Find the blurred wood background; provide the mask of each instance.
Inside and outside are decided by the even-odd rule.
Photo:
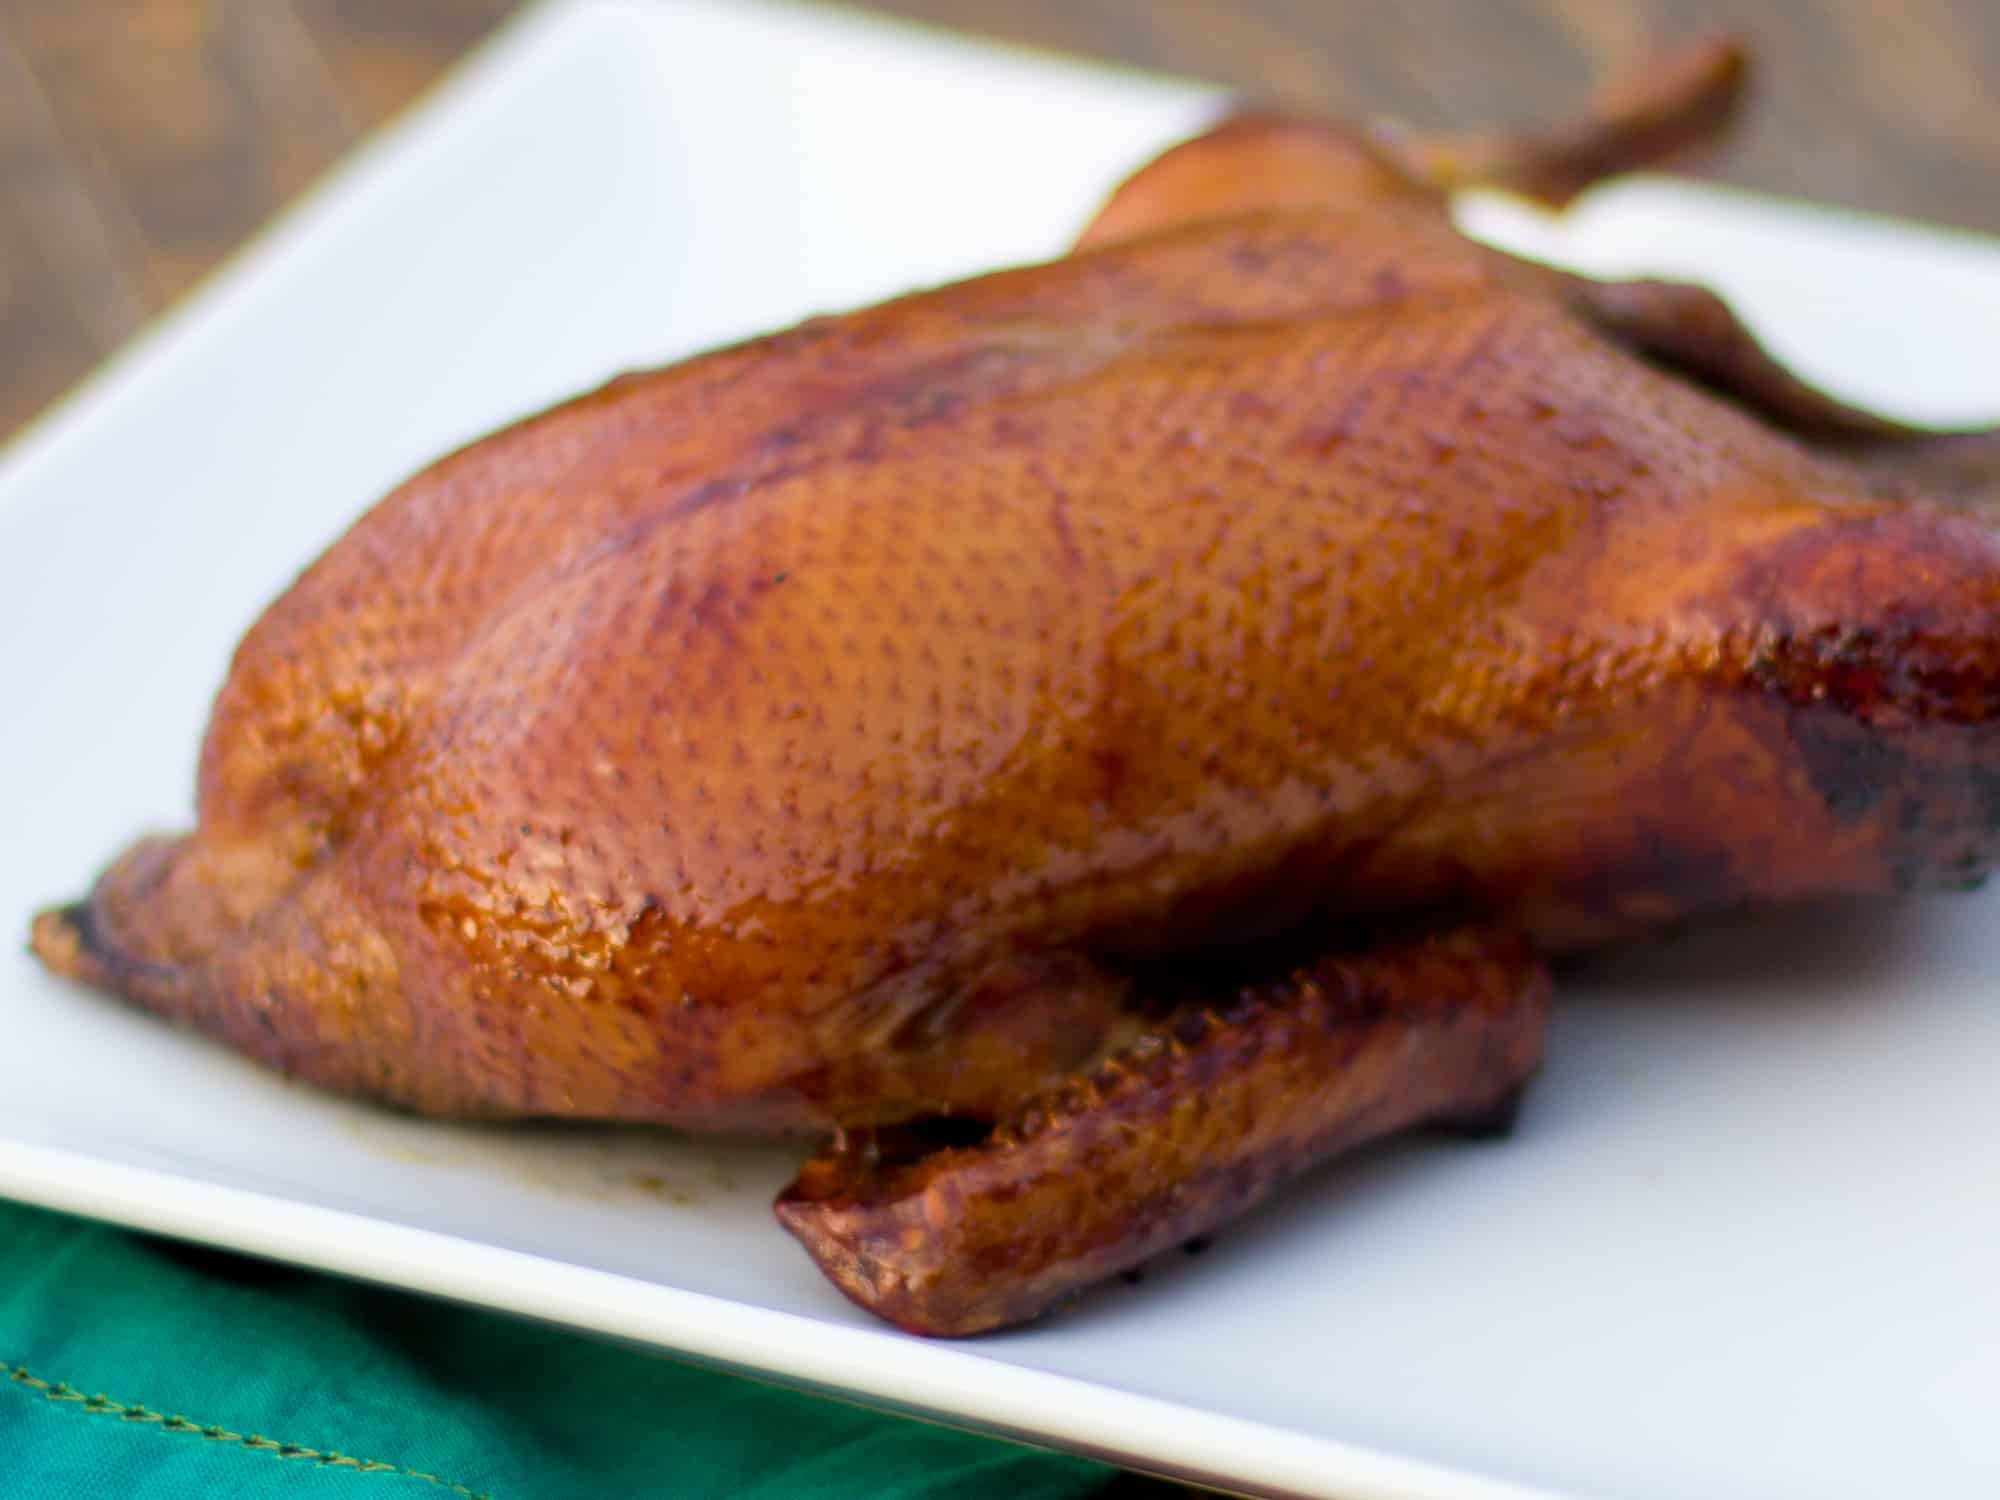
[[[396,113],[515,7],[512,0],[0,0],[0,436],[7,435],[176,298],[366,133]],[[1636,52],[1648,38],[1724,21],[1749,28],[1765,66],[1760,101],[1724,175],[1747,184],[2000,232],[2000,3],[1990,0],[1476,0],[942,0],[877,0],[877,9],[1026,42],[1211,78],[1247,91],[1330,110],[1394,114],[1419,123],[1470,123],[1534,114],[1579,97],[1596,71]]]

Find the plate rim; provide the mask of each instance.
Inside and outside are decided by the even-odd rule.
[[[975,1346],[926,1341],[891,1331],[840,1325],[329,1206],[49,1146],[0,1137],[0,1197],[133,1229],[261,1257],[640,1345],[714,1368],[1034,1447],[1060,1451],[1190,1483],[1281,1500],[1565,1500],[1559,1493],[1120,1389],[1085,1379],[983,1357]]]

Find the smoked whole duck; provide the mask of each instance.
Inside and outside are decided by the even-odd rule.
[[[195,830],[134,844],[80,903],[43,912],[31,938],[44,963],[323,1087],[450,1119],[562,1118],[827,1137],[775,1211],[845,1295],[911,1331],[952,1335],[1009,1325],[1240,1212],[1287,1178],[1357,1142],[1411,1126],[1497,1132],[1538,1064],[1548,958],[1720,910],[1977,881],[2000,839],[2000,441],[1912,430],[1829,399],[1775,365],[1713,295],[1683,284],[1594,282],[1505,256],[1453,230],[1448,191],[1484,182],[1560,202],[1607,174],[1704,147],[1734,114],[1746,73],[1736,45],[1705,38],[1657,60],[1571,125],[1440,139],[1277,114],[1241,115],[1158,159],[1118,190],[1072,254],[823,320],[611,384],[451,455],[384,498],[272,605],[241,643],[201,748]]]

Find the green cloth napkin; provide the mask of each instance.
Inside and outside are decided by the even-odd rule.
[[[213,1500],[271,1495],[359,1500],[515,1500],[598,1495],[774,1500],[988,1496],[1017,1500],[1067,1500],[1103,1486],[1108,1469],[757,1384],[530,1323],[135,1234],[27,1207],[0,1203],[0,1495],[57,1500]]]

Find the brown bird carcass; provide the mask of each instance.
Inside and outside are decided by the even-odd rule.
[[[1841,406],[1789,377],[1700,289],[1572,278],[1476,246],[1451,228],[1445,190],[1485,181],[1560,200],[1605,173],[1698,146],[1728,118],[1743,75],[1732,46],[1691,45],[1567,128],[1434,140],[1278,116],[1244,116],[1166,155],[1121,188],[1073,255],[834,317],[613,384],[452,455],[385,498],[271,607],[240,646],[201,752],[196,830],[134,845],[83,903],[41,915],[32,939],[45,962],[328,1088],[456,1118],[556,1117],[833,1135],[777,1212],[847,1295],[912,1330],[964,1334],[1011,1322],[1240,1211],[1284,1178],[1354,1142],[1415,1124],[1497,1129],[1536,1065],[1547,984],[1539,959],[1721,908],[1971,881],[1992,861],[2000,817],[2000,471],[1990,439],[1928,436]]]

